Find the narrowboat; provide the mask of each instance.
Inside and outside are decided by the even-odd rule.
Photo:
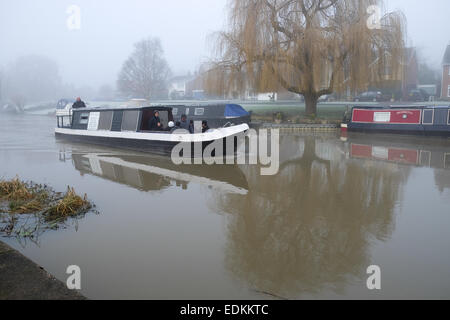
[[[70,103],[64,109],[60,109],[57,113],[57,126],[54,133],[57,137],[69,139],[80,142],[159,153],[169,153],[175,145],[184,142],[193,144],[202,143],[203,147],[217,140],[222,140],[246,133],[249,129],[250,114],[240,106],[231,104],[223,105],[188,106],[156,106],[142,107],[110,108],[109,107],[72,109]],[[195,129],[193,134],[170,130],[169,124],[178,120],[184,113],[189,121],[193,120]],[[156,111],[158,111],[162,125],[165,129],[161,131],[150,131],[149,126],[150,121]],[[201,126],[201,121],[207,121],[210,129],[202,134]]]
[[[438,136],[450,137],[450,106],[377,106],[363,107],[357,106],[351,109],[351,113],[341,126],[343,131],[375,132],[380,133],[389,133],[411,135]]]

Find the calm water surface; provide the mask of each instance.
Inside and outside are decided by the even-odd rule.
[[[62,192],[70,184],[79,193],[85,193],[96,204],[100,214],[89,214],[66,229],[45,232],[36,242],[13,238],[1,238],[65,282],[67,265],[80,265],[82,272],[82,293],[89,298],[186,299],[271,299],[275,297],[294,299],[335,299],[450,298],[450,140],[406,138],[395,136],[352,135],[343,140],[337,134],[285,133],[281,136],[280,170],[277,176],[262,177],[258,166],[173,166],[168,158],[56,140],[53,134],[54,119],[46,116],[7,116],[0,113],[0,177],[11,178],[17,175],[24,179],[47,184]],[[368,291],[366,268],[371,265],[380,265],[382,273],[382,291]]]

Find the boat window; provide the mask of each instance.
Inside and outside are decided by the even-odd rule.
[[[172,111],[172,113],[175,117],[178,113],[178,108],[173,108]]]
[[[389,112],[375,112],[374,115],[374,122],[381,122],[386,123],[391,121],[391,113]]]
[[[186,108],[185,115],[188,116],[190,112],[190,108]]]
[[[154,110],[150,109],[145,109],[147,110],[143,110],[141,118],[140,130],[143,131],[148,131],[149,129],[149,124],[150,120],[153,116]]]
[[[204,110],[206,109],[202,108],[196,108],[195,111],[195,116],[200,116],[204,115]]]
[[[58,116],[57,119],[57,123],[59,128],[70,128],[71,126],[72,121],[71,116]]]
[[[158,109],[150,109],[146,110],[143,110],[140,123],[139,130],[140,131],[150,131],[150,122],[154,115],[154,112]],[[169,120],[170,121],[174,121],[173,117],[173,113],[165,110],[158,110],[159,112],[159,116],[162,124],[164,128],[167,128]]]
[[[89,120],[89,113],[81,113],[79,123],[82,124],[87,124]]]
[[[446,153],[444,157],[444,167],[445,169],[449,169],[450,167],[450,154]]]
[[[447,125],[448,110],[446,109],[440,109],[440,108],[434,110],[433,123],[435,125]]]
[[[99,121],[100,117],[100,112],[91,112],[89,118],[89,120],[87,130],[91,131],[95,131],[98,130]]]
[[[431,125],[433,124],[434,114],[434,110],[424,110],[423,113],[423,119],[422,123],[426,125]]]
[[[111,129],[113,114],[113,112],[112,111],[108,111],[106,112],[101,112],[100,117],[98,128],[98,130],[103,130],[110,131]]]
[[[123,115],[122,124],[122,128],[121,126],[122,131],[132,131],[136,132],[137,131],[139,115],[139,111],[124,111]]]
[[[163,128],[167,128],[168,124],[168,122],[173,120],[174,119],[170,120],[169,119],[169,112],[167,111],[161,111],[159,112],[160,116],[161,123],[163,126]]]

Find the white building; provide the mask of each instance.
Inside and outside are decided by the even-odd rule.
[[[174,100],[182,99],[185,98],[187,89],[187,83],[193,80],[194,78],[193,76],[189,75],[185,76],[179,76],[172,78],[169,82],[169,90],[168,94],[169,94],[168,98]]]

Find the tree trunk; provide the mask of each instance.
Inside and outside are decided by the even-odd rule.
[[[306,116],[316,116],[317,114],[317,107],[318,99],[317,95],[310,93],[311,94],[306,94],[304,95],[306,107]]]

